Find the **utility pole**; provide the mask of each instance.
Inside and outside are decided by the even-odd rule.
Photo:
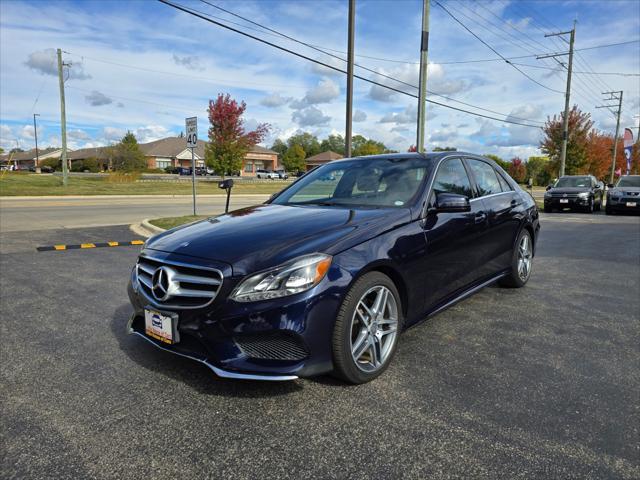
[[[65,100],[63,70],[63,66],[68,66],[63,63],[62,58],[62,51],[58,47],[57,51],[58,71],[60,95],[61,117],[61,134],[62,150],[61,157],[63,177],[63,185],[68,186],[68,175],[67,152],[66,123]]]
[[[612,104],[607,104],[595,107],[598,108],[605,108],[609,109],[613,107],[617,107],[617,111],[614,113],[617,118],[614,140],[613,152],[612,165],[610,176],[610,183],[614,182],[615,171],[617,151],[621,113],[622,109],[623,91],[612,91],[610,92],[603,92],[602,95],[609,95],[609,98],[605,98],[605,102],[614,101],[618,101],[618,105]]]
[[[352,114],[353,92],[354,49],[355,21],[355,0],[349,0],[348,27],[347,77],[346,108],[345,146],[345,157],[347,158],[351,157],[352,151]]]
[[[39,168],[39,154],[38,150],[37,131],[36,116],[41,116],[38,114],[34,113],[33,115],[34,133],[35,143],[36,157],[36,161],[35,168]]]
[[[421,39],[420,70],[419,77],[419,91],[417,123],[417,133],[416,150],[420,153],[424,152],[425,136],[426,110],[426,91],[428,68],[428,58],[429,26],[430,0],[423,0],[422,34]]]
[[[563,132],[561,152],[559,177],[561,177],[565,174],[566,156],[568,137],[568,128],[570,105],[571,84],[574,46],[576,27],[576,23],[574,19],[574,25],[572,30],[564,32],[545,34],[545,37],[570,35],[569,46],[569,52],[563,53],[538,56],[535,59],[553,58],[564,66],[564,64],[556,59],[555,57],[567,55],[569,56],[567,69],[567,78],[565,98],[565,105],[563,119]],[[562,38],[565,41],[566,43],[566,39]]]

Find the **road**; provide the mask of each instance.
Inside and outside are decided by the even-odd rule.
[[[192,214],[192,200],[191,196],[161,197],[106,197],[74,197],[24,198],[0,197],[0,231],[8,232],[117,225],[139,223],[142,219],[188,215]],[[198,214],[212,214],[224,213],[226,196],[199,196],[198,201]],[[261,203],[268,199],[270,195],[232,195],[230,209],[236,209]]]
[[[203,366],[156,349],[139,338],[124,334],[130,310],[124,286],[139,250],[136,246],[37,253],[35,246],[133,239],[126,226],[0,233],[1,349],[0,373],[1,437],[0,466],[3,478],[111,479],[130,478],[223,478],[246,479],[322,478],[625,479],[640,478],[639,430],[640,354],[640,218],[558,214],[545,217],[530,283],[523,289],[488,288],[402,335],[398,353],[388,371],[373,383],[349,387],[327,376],[285,383],[258,383],[217,379]]]

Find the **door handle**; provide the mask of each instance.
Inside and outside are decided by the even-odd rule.
[[[487,216],[485,212],[480,212],[476,213],[474,221],[475,224],[479,224],[484,223],[485,219],[486,221]]]

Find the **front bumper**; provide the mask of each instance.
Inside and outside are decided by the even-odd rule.
[[[330,372],[333,368],[331,347],[334,322],[343,297],[343,291],[351,278],[333,264],[324,280],[317,286],[309,291],[287,297],[262,302],[240,303],[225,298],[240,279],[226,278],[228,284],[212,304],[200,309],[172,309],[149,305],[149,301],[140,290],[133,270],[128,288],[128,294],[134,310],[129,322],[128,331],[141,337],[159,348],[203,363],[220,377],[255,380],[290,380]],[[144,309],[148,306],[157,311],[178,314],[177,330],[180,341],[169,346],[145,334]]]
[[[618,212],[623,212],[640,213],[640,196],[636,196],[626,197],[607,197],[607,209],[612,210]],[[628,204],[634,204],[635,202],[635,206],[628,206]]]
[[[556,197],[544,197],[544,206],[548,208],[561,209],[572,208],[570,209],[582,208],[588,208],[590,204],[590,199],[587,197],[570,197],[566,198]],[[566,200],[566,203],[560,200]]]

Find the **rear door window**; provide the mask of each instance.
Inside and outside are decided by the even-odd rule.
[[[496,172],[490,164],[476,159],[466,159],[471,170],[477,186],[479,197],[500,193],[503,191]]]

